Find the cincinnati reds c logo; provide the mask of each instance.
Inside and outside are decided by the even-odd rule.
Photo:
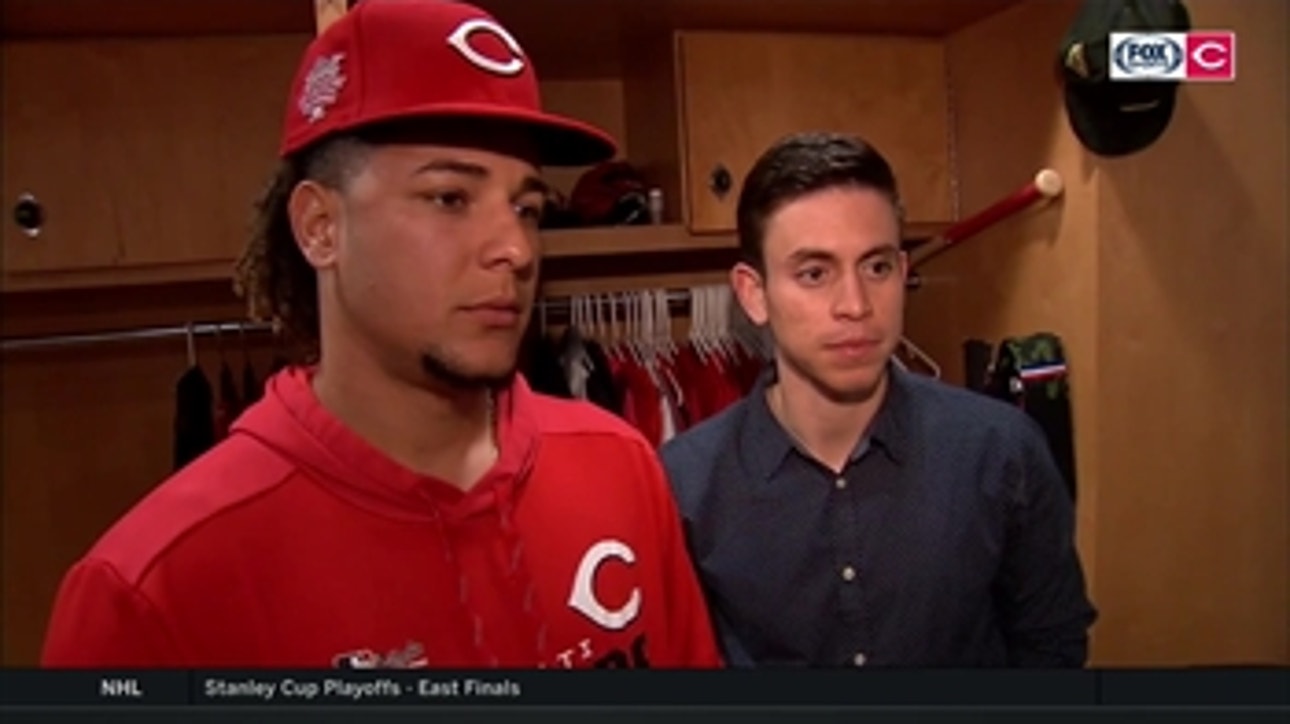
[[[1227,47],[1215,41],[1206,41],[1193,48],[1191,56],[1193,61],[1204,69],[1210,71],[1215,71],[1225,66],[1228,60],[1228,51]]]
[[[485,18],[475,18],[463,22],[448,37],[447,42],[463,56],[471,64],[483,70],[505,76],[516,75],[524,69],[523,51],[513,36],[496,22]],[[470,43],[471,36],[477,32],[486,32],[498,38],[511,53],[511,57],[504,62],[492,59],[476,50]]]
[[[641,591],[634,586],[626,603],[618,610],[610,610],[597,599],[594,589],[595,576],[600,566],[609,559],[615,558],[629,565],[634,564],[636,557],[631,548],[618,540],[603,540],[591,546],[582,558],[575,574],[573,587],[568,602],[572,608],[603,628],[616,631],[624,629],[638,617],[641,603]]]

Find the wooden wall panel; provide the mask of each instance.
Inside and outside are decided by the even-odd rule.
[[[996,344],[1005,337],[1043,331],[1055,332],[1063,337],[1071,370],[1079,499],[1079,545],[1091,577],[1097,541],[1092,525],[1098,492],[1096,429],[1098,374],[1097,364],[1096,190],[1089,162],[1065,123],[1060,89],[1053,74],[1053,60],[1074,1],[1024,3],[952,36],[947,46],[955,134],[959,217],[977,212],[1032,179],[1038,169],[1051,168],[1062,174],[1066,193],[1053,203],[1028,209],[939,256],[922,269],[925,287],[911,294],[907,322],[909,336],[938,360],[951,382],[963,383],[963,343],[972,337]]]
[[[1138,155],[1098,163],[1100,386],[1099,442],[1103,490],[1098,511],[1099,594],[1107,604],[1098,645],[1098,658],[1119,663],[1149,665],[1188,663],[1290,663],[1287,462],[1287,197],[1287,5],[1259,0],[1188,0],[1195,27],[1236,31],[1239,77],[1235,83],[1183,85],[1172,124],[1160,142]]]
[[[893,165],[902,168],[901,192],[910,221],[939,223],[950,215],[949,123],[944,72],[944,45],[936,39],[854,35],[702,32],[686,32],[678,36],[678,80],[684,137],[683,165],[687,225],[697,234],[734,230],[736,205],[743,181],[758,157],[777,140],[790,133],[820,130],[855,134],[876,145]],[[719,195],[710,189],[711,173],[723,167],[733,180],[727,193]]]
[[[186,340],[182,337],[62,348],[7,351],[0,357],[0,415],[3,439],[0,451],[0,533],[3,552],[0,630],[4,665],[30,665],[36,663],[53,596],[64,571],[125,510],[164,478],[171,468],[175,384],[187,366]],[[243,308],[226,283],[194,286],[5,296],[2,312],[5,338],[244,318]],[[247,337],[250,360],[263,378],[276,351],[269,335],[252,333]],[[198,357],[213,384],[220,363],[213,338],[200,338]],[[243,355],[237,337],[223,338],[225,355],[240,380]]]
[[[1237,83],[1183,86],[1173,123],[1162,141],[1126,159],[1102,159],[1083,150],[1070,132],[1053,72],[1054,54],[1077,3],[1027,2],[955,35],[949,46],[955,105],[961,211],[967,213],[1015,187],[1042,165],[1062,172],[1068,190],[1057,206],[1026,212],[939,258],[928,271],[928,286],[911,300],[910,334],[941,358],[958,361],[962,338],[1052,329],[1065,337],[1071,359],[1080,485],[1079,542],[1102,618],[1094,629],[1093,664],[1118,667],[1290,662],[1286,464],[1286,174],[1285,7],[1257,1],[1191,0],[1194,26],[1237,31],[1241,78]]]

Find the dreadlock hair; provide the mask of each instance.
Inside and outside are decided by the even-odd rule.
[[[235,267],[234,290],[247,303],[250,319],[261,322],[270,321],[294,354],[307,363],[318,359],[320,335],[316,271],[306,259],[297,244],[288,211],[289,198],[298,183],[310,180],[336,190],[342,190],[371,146],[367,141],[353,135],[328,138],[282,161],[267,188],[255,205],[256,213],[251,236]]]

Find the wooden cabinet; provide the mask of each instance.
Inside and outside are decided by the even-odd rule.
[[[688,224],[694,232],[732,231],[741,181],[759,155],[779,137],[800,130],[826,130],[858,134],[884,153],[896,172],[910,221],[942,221],[952,218],[949,116],[944,50],[941,40],[863,35],[823,35],[779,33],[679,32],[675,41],[682,152],[682,182]],[[729,187],[722,193],[717,176],[724,175]]]
[[[113,117],[116,113],[108,69],[97,62],[95,53],[58,52],[52,45],[5,44],[0,62],[3,120],[0,147],[4,209],[3,256],[5,276],[35,271],[87,269],[112,266],[120,257],[114,194],[109,181],[115,155]],[[44,218],[37,235],[28,235],[12,216],[22,196],[31,195]]]
[[[239,36],[173,39],[18,42],[4,44],[3,196],[7,211],[3,234],[6,289],[57,285],[56,275],[79,271],[75,284],[89,284],[108,277],[184,278],[211,264],[226,268],[245,243],[255,197],[272,172],[285,94],[306,36]],[[39,204],[45,221],[34,237],[13,220],[13,205],[26,194]]]
[[[23,1],[15,18],[29,35],[7,36],[3,43],[3,291],[226,279],[245,242],[256,198],[273,170],[286,90],[313,25],[307,2],[301,4],[289,33],[277,28],[281,18],[247,14],[243,31],[210,19],[175,15],[181,6],[160,0],[139,0],[158,24],[107,28],[113,38],[87,36],[66,4],[55,22],[39,14],[53,6]],[[568,36],[527,3],[496,1],[494,10],[523,40],[543,72],[544,98],[557,110],[605,125],[621,139],[625,156],[664,191],[666,228],[648,232],[549,233],[547,246],[567,257],[698,251],[734,247],[734,209],[741,181],[753,162],[774,140],[790,132],[811,129],[844,131],[866,137],[886,155],[898,174],[912,237],[923,237],[953,219],[950,114],[943,35],[885,35],[906,13],[880,14],[878,2],[821,35],[801,26],[805,17],[817,32],[831,15],[818,2],[809,17],[761,2],[761,27],[744,30],[680,30],[739,22],[703,14],[701,4],[681,3],[663,16],[640,17],[625,3],[600,5],[591,20],[601,40],[586,49],[597,57],[575,63]],[[13,206],[24,193],[33,196],[45,214],[39,236],[28,235],[13,219]],[[966,15],[942,14],[943,27],[921,30],[943,33],[1012,0],[994,0]],[[551,173],[555,185],[568,192],[582,168]],[[712,176],[717,168],[729,174],[725,193],[714,193]],[[264,1],[253,6],[285,13],[282,4]],[[769,28],[796,21],[791,33]]]

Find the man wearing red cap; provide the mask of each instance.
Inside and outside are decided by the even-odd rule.
[[[42,655],[46,666],[329,667],[700,667],[720,664],[670,493],[652,449],[627,424],[589,404],[537,396],[515,370],[517,353],[534,299],[540,251],[537,227],[544,198],[539,166],[595,163],[615,154],[614,142],[598,130],[541,111],[533,68],[516,40],[490,17],[472,6],[428,0],[367,0],[332,25],[307,49],[292,87],[281,149],[283,165],[261,206],[260,226],[240,265],[240,281],[257,314],[273,315],[310,356],[271,379],[264,398],[237,420],[228,439],[162,484],[106,533],[64,578]]]

